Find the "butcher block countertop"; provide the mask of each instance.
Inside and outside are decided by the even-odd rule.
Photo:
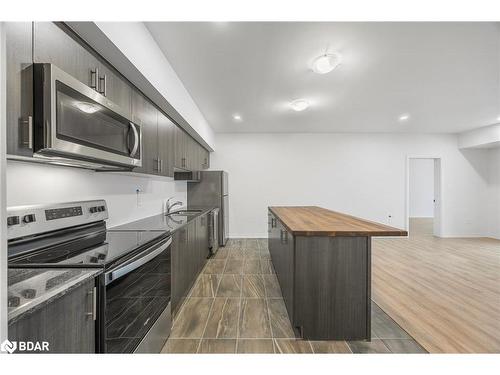
[[[271,206],[269,209],[293,235],[302,236],[407,236],[407,231],[348,215],[315,206]]]

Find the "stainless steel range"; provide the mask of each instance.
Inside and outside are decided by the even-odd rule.
[[[98,280],[96,294],[98,310],[96,317],[96,351],[106,353],[148,352],[152,353],[160,351],[169,335],[171,324],[170,302],[171,294],[171,262],[170,251],[171,237],[164,231],[107,231],[105,221],[108,217],[106,202],[102,200],[36,206],[13,207],[8,209],[8,254],[9,268],[55,268],[59,269],[92,268],[99,268],[103,271]]]

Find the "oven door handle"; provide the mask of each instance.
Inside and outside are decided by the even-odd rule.
[[[141,253],[134,257],[129,261],[120,267],[105,273],[105,284],[106,286],[118,279],[133,271],[158,256],[166,249],[170,246],[172,242],[172,238],[170,236],[166,241],[153,251],[148,252],[149,249]],[[143,255],[146,251],[147,255]]]
[[[129,155],[130,157],[134,157],[136,155],[139,145],[139,135],[136,127],[134,123],[130,122],[129,124],[134,134],[134,145]]]

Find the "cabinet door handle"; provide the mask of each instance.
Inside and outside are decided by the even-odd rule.
[[[276,227],[276,220],[275,218],[271,218],[271,227],[274,228]]]
[[[99,77],[99,88],[98,92],[102,94],[102,95],[106,97],[107,95],[107,77],[105,73],[102,77]]]
[[[96,66],[95,68],[90,70],[91,77],[90,78],[90,87],[96,91],[99,92],[99,70]]]
[[[88,291],[88,295],[92,296],[91,297],[92,311],[86,313],[86,316],[91,316],[94,321],[96,320],[97,312],[97,297],[96,288],[95,286],[92,290]]]
[[[33,120],[32,116],[28,116],[27,120],[23,120],[21,123],[27,127],[27,129],[22,130],[23,138],[25,138],[27,132],[27,139],[23,140],[22,144],[26,146],[30,149],[33,149]]]
[[[159,171],[162,172],[163,168],[163,160],[161,159],[159,159]]]
[[[181,167],[185,167],[186,165],[186,158],[182,158]]]
[[[140,141],[138,132],[136,127],[134,123],[130,122],[129,121],[129,126],[132,131],[133,131],[134,139],[134,145],[129,155],[132,157],[134,157],[138,149],[139,145],[139,141]]]

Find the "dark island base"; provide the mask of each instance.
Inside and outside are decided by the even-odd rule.
[[[299,337],[310,340],[371,340],[371,238],[374,233],[378,235],[404,233],[396,229],[315,207],[270,207],[268,213],[268,245],[272,261],[282,293],[289,318]],[[310,210],[320,218],[316,224],[314,215],[310,214]],[[286,222],[275,211],[282,212]]]
[[[304,339],[315,340],[354,340],[371,339],[371,279],[370,275],[371,263],[371,237],[308,237],[296,236],[295,243],[294,312],[290,316]]]

